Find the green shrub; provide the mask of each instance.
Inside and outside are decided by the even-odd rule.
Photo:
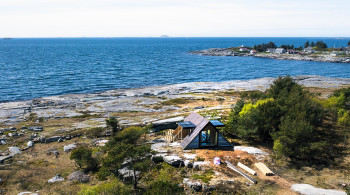
[[[96,138],[101,137],[104,131],[105,131],[104,128],[100,127],[94,127],[96,128],[91,128],[85,131],[86,136],[87,136],[91,138]]]
[[[106,119],[106,122],[107,128],[111,128],[113,132],[113,134],[115,134],[122,130],[120,126],[119,125],[119,124],[118,120],[114,117],[108,117],[110,118]]]
[[[79,168],[85,171],[97,171],[98,169],[98,161],[94,158],[92,156],[92,150],[89,149],[89,148],[82,146],[73,150],[70,157],[71,160],[75,160],[76,164],[80,167]]]
[[[176,194],[182,194],[180,193],[184,190],[180,188],[179,188],[178,184],[175,183],[170,181],[163,181],[160,180],[153,182],[149,187],[145,193],[147,195],[159,195]]]
[[[114,180],[112,181],[103,183],[99,185],[90,186],[88,185],[82,185],[81,190],[81,191],[77,193],[80,195],[105,195],[124,194],[130,194],[132,191],[129,187],[125,185],[121,182],[118,180]]]

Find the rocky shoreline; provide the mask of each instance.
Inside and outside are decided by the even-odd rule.
[[[329,54],[310,54],[306,55],[294,54],[285,54],[263,53],[258,53],[254,54],[246,53],[242,53],[234,52],[232,48],[213,48],[209,49],[196,51],[190,51],[189,53],[198,55],[209,56],[248,56],[266,58],[281,60],[288,60],[309,61],[327,62],[336,63],[350,63],[350,57],[340,57],[332,56]]]
[[[178,98],[202,98],[197,94],[202,94],[228,91],[266,90],[276,78],[269,77],[256,79],[248,80],[239,80],[220,82],[199,82],[168,85],[131,89],[117,89],[99,93],[83,94],[71,94],[48,97],[38,98],[33,100],[10,102],[0,103],[0,123],[3,125],[10,125],[17,124],[29,117],[31,113],[37,114],[37,117],[47,119],[54,119],[74,117],[78,117],[86,113],[93,115],[99,115],[100,117],[93,120],[98,123],[104,124],[104,119],[113,113],[131,113],[135,112],[150,113],[163,113],[170,110],[175,111],[177,115],[182,112],[179,108],[173,105],[164,105],[160,108],[153,106],[159,104],[164,101]],[[330,78],[318,76],[295,76],[294,78],[298,83],[307,87],[330,88],[337,88],[346,85],[350,85],[350,78]],[[165,115],[160,115],[158,119],[151,118],[147,119],[147,117],[142,119],[143,124],[148,124],[160,119],[169,117]],[[138,124],[139,122],[120,119],[122,124]],[[84,125],[79,124],[76,128],[84,128]]]

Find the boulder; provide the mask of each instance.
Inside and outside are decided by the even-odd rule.
[[[184,178],[183,181],[184,185],[188,186],[191,189],[196,192],[200,192],[202,189],[202,184],[200,182],[196,181],[190,181],[189,178]]]
[[[193,160],[198,156],[195,154],[183,154],[184,158],[188,160]]]
[[[98,140],[94,143],[98,146],[101,147],[105,146],[105,144],[110,140]]]
[[[9,147],[9,150],[12,156],[13,155],[20,154],[21,152],[19,147],[13,146],[14,147]]]
[[[54,137],[44,138],[42,142],[47,143],[49,143],[57,141],[62,138],[59,136],[52,136]]]
[[[291,187],[292,190],[301,194],[306,195],[315,195],[324,194],[341,195],[346,195],[346,192],[336,190],[332,190],[328,189],[317,188],[311,185],[307,184],[293,184]]]
[[[189,168],[193,168],[193,162],[189,160],[184,160],[184,165]]]
[[[124,182],[125,181],[129,181],[129,182],[133,181],[134,176],[134,172],[133,170],[130,170],[125,167],[126,168],[120,169],[118,171],[121,176],[122,176]],[[137,174],[135,175],[139,175],[141,173],[138,171],[135,172]]]
[[[77,147],[77,145],[75,144],[71,144],[64,146],[63,150],[66,152],[69,152]]]
[[[60,176],[62,175],[58,174],[52,178],[48,180],[48,183],[56,183],[54,182],[64,181],[64,178]]]
[[[49,148],[51,149],[47,150],[46,154],[49,155],[53,154],[54,155],[57,157],[58,157],[59,153],[58,149],[54,148]]]
[[[68,176],[68,181],[77,181],[81,183],[86,183],[90,181],[90,177],[82,172],[80,171],[76,171],[74,172]]]
[[[21,192],[16,195],[39,195],[39,193],[27,192]]]
[[[193,163],[193,168],[199,169],[203,167],[204,166],[209,166],[210,164],[210,162],[206,161],[197,161]]]
[[[170,165],[178,167],[179,166],[184,165],[184,163],[183,159],[178,156],[174,155],[168,155],[170,156],[165,156],[164,155],[163,160]]]
[[[167,153],[167,150],[165,150],[165,147],[169,146],[168,145],[168,143],[154,143],[156,144],[152,144],[151,147],[152,150],[159,153]]]
[[[164,156],[166,156],[166,154],[164,153],[159,153],[161,154],[152,155],[152,158],[151,158],[153,162],[159,163],[157,162],[163,162],[164,160]]]
[[[29,141],[28,143],[27,141],[27,146],[29,147],[33,147],[34,146],[34,142],[33,141]]]

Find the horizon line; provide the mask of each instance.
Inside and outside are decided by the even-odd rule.
[[[53,37],[47,36],[42,36],[34,37],[36,36],[32,37],[0,37],[2,39],[25,39],[34,38],[32,39],[39,38],[37,39],[44,38],[107,38],[156,38],[161,38],[165,39],[170,38],[330,38],[349,39],[350,37],[350,36],[346,37],[347,36],[319,36],[321,37],[315,36],[316,37],[308,36],[259,36],[129,36],[131,37],[125,36],[66,36],[68,37],[62,36],[56,36],[58,37],[52,36]]]

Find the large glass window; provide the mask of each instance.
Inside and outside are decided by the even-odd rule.
[[[204,147],[207,146],[213,146],[217,145],[217,132],[215,131],[207,130],[203,130],[202,132],[201,130],[200,137],[200,146]]]

